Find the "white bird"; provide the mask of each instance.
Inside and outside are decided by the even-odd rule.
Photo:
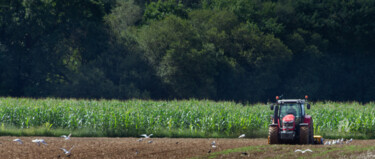
[[[45,139],[36,139],[31,141],[38,144],[39,147],[41,142],[42,143],[45,145],[49,145],[43,140]]]
[[[149,143],[150,144],[154,141],[151,140],[147,142]]]
[[[347,144],[353,141],[352,137],[351,139],[346,141],[346,145]]]
[[[62,148],[59,148],[64,151],[64,154],[69,155],[74,147],[74,144],[73,146],[68,152],[66,149]]]
[[[295,151],[295,152],[299,152],[303,153],[308,152],[313,152],[313,151],[309,149],[303,150],[298,149],[296,150]]]
[[[333,140],[332,143],[332,145],[335,145],[336,144],[336,140]]]
[[[141,138],[136,141],[140,142],[143,141],[143,138]]]
[[[144,136],[145,138],[149,138],[154,134],[146,135],[148,134],[143,134],[140,136]]]
[[[241,134],[238,138],[244,138],[245,136],[245,134]]]
[[[71,132],[68,136],[64,135],[60,136],[64,138],[66,139],[64,140],[69,140],[71,136]]]
[[[326,143],[328,143],[324,145],[331,145],[331,141],[327,141]]]
[[[214,141],[211,143],[212,147],[212,148],[216,148],[216,142]]]
[[[12,141],[17,142],[20,144],[24,144],[23,143],[21,139],[15,139]]]

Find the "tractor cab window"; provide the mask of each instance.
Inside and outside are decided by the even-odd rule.
[[[281,105],[280,110],[280,117],[281,119],[285,116],[289,114],[293,114],[296,118],[301,118],[301,108],[300,104],[296,103],[285,103]]]

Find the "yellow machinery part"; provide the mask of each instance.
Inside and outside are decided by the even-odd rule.
[[[318,135],[314,135],[314,144],[323,144],[323,142],[324,138],[322,136]]]

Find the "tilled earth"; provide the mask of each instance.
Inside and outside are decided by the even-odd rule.
[[[353,158],[375,158],[375,140],[356,140],[349,144],[335,145],[331,146],[321,145],[268,145],[266,139],[218,139],[212,138],[208,139],[180,138],[159,138],[143,139],[143,141],[138,141],[139,138],[87,138],[73,137],[69,140],[64,140],[64,138],[50,137],[11,137],[0,137],[0,159],[6,159],[25,158],[29,159],[56,158],[88,158],[92,159],[99,158],[163,158],[257,158]],[[30,141],[34,139],[44,139],[48,145],[38,145]],[[65,155],[60,148],[70,149],[74,145],[70,155]],[[299,153],[301,152],[293,152],[297,149],[306,149],[310,149],[314,152]],[[23,144],[12,141],[17,138],[21,139]],[[214,140],[216,143],[216,148],[212,148],[211,144]]]

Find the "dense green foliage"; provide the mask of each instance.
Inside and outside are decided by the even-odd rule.
[[[12,0],[2,2],[0,9],[0,96],[31,97],[59,97],[123,99],[135,98],[150,99],[185,99],[194,98],[201,99],[246,101],[254,103],[270,101],[276,95],[284,94],[288,98],[299,98],[308,93],[315,100],[354,101],[367,102],[372,101],[375,94],[375,8],[375,0],[332,0],[326,1],[314,0],[144,0]]]
[[[237,104],[233,102],[215,102],[206,100],[156,101],[134,100],[123,101],[113,100],[68,100],[48,99],[0,98],[0,123],[18,129],[29,129],[42,127],[46,127],[53,130],[57,129],[70,131],[89,130],[91,132],[85,135],[96,136],[100,135],[107,136],[138,136],[143,133],[152,133],[156,136],[183,137],[236,137],[240,134],[245,133],[249,137],[266,137],[271,118],[272,112],[267,105],[260,104],[254,105],[247,105]],[[312,115],[314,120],[315,134],[324,135],[324,138],[343,135],[360,138],[374,138],[375,124],[375,103],[370,103],[366,105],[361,105],[357,103],[338,103],[330,102],[324,103],[321,102],[312,104],[311,109],[306,113]],[[0,134],[7,129],[1,128]]]
[[[105,132],[105,136],[138,136],[144,132],[153,133],[157,136],[166,135],[179,137],[188,134],[195,136],[213,136],[217,135],[236,136],[239,132],[248,133],[256,131],[260,128],[264,128],[268,126],[270,111],[266,110],[264,106],[245,107],[241,105],[230,102],[220,102],[189,100],[191,101],[143,101],[139,100],[121,101],[113,100],[109,101],[105,100],[96,101],[90,100],[71,100],[39,99],[1,98],[0,103],[0,123],[10,126],[23,129],[48,126],[52,129],[66,129],[70,130],[83,129],[90,129],[93,134]]]

